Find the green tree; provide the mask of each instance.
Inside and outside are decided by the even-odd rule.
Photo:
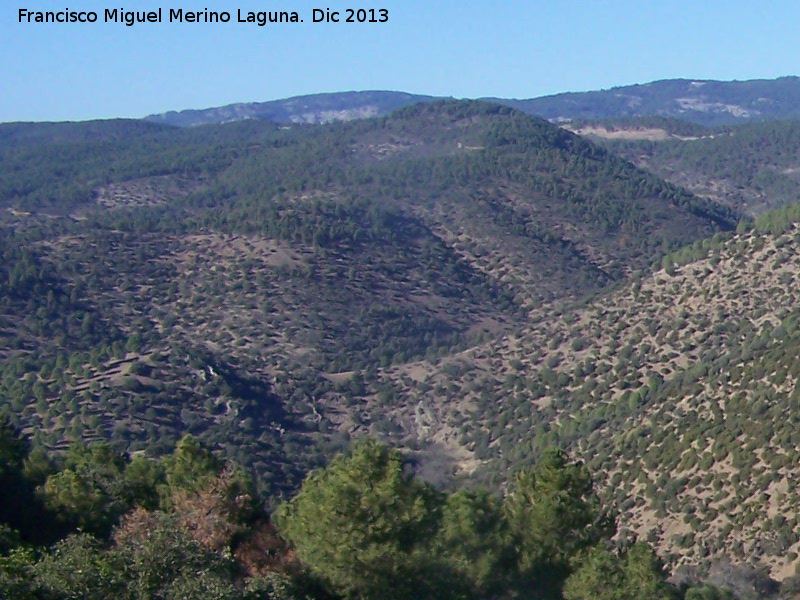
[[[19,533],[24,540],[40,542],[50,539],[51,529],[49,516],[35,494],[35,475],[29,471],[31,453],[28,441],[21,436],[5,417],[0,416],[0,490],[2,490],[2,501],[0,501],[0,528],[3,532],[3,541],[0,545],[10,546],[16,537],[15,531]],[[33,455],[39,456],[40,451],[36,450]]]
[[[5,417],[0,417],[0,487],[3,491],[3,498],[0,504],[0,523],[6,523],[15,528],[21,528],[26,515],[26,504],[31,498],[29,486],[24,476],[24,464],[29,452],[29,448],[27,443]]]
[[[37,592],[38,597],[89,600],[106,600],[110,598],[125,598],[122,574],[96,539],[89,534],[76,534],[68,537],[54,546],[51,551],[32,567],[31,585]]]
[[[40,600],[42,596],[35,593],[36,585],[32,582],[35,558],[33,549],[24,547],[17,547],[6,553],[5,548],[0,557],[0,598],[5,598],[19,600]]]
[[[580,551],[594,546],[601,540],[611,538],[615,529],[614,520],[604,512],[594,491],[590,474],[581,462],[570,462],[565,452],[558,450],[547,450],[534,469],[520,472],[511,484],[511,491],[505,499],[504,510],[516,556],[521,585],[533,582],[542,587],[556,589],[570,573],[570,559]]]
[[[575,571],[564,583],[563,594],[565,600],[638,600],[644,598],[651,600],[669,600],[677,598],[677,590],[667,583],[662,565],[648,545],[643,543],[638,543],[620,557],[603,547],[593,548],[577,560],[579,564]]]
[[[86,534],[71,535],[57,545],[33,566],[22,564],[16,570],[30,582],[25,592],[36,593],[30,597],[85,600],[107,600],[111,598],[122,600],[249,600],[241,585],[237,584],[237,573],[234,561],[221,552],[211,550],[193,538],[188,530],[174,516],[159,512],[149,512],[139,509],[128,516],[114,534],[114,545],[107,549],[94,538]],[[20,587],[19,576],[15,583]]]
[[[464,578],[472,582],[475,594],[485,595],[497,590],[506,583],[511,556],[506,537],[507,532],[500,504],[492,495],[484,491],[475,492],[462,490],[449,496],[443,506],[441,521],[434,548],[437,555],[445,557],[455,570]]]
[[[192,536],[189,530],[176,515],[136,510],[128,516],[114,534],[115,546],[109,554],[119,572],[124,573],[128,595],[131,600],[147,600],[155,598],[191,600],[231,600],[243,598],[243,593],[234,583],[236,569],[234,561],[223,552],[210,549]]]
[[[298,495],[279,509],[277,519],[281,532],[294,547],[301,560],[335,592],[350,597],[375,598],[405,598],[432,595],[436,583],[425,577],[431,557],[425,552],[435,534],[440,508],[440,498],[431,488],[405,474],[401,454],[369,438],[355,445],[350,456],[338,456],[325,469],[313,472],[307,477]]]

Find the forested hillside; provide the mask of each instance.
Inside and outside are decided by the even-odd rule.
[[[499,483],[500,473],[531,460],[552,445],[569,448],[605,477],[601,495],[620,509],[620,521],[631,533],[655,543],[673,564],[689,564],[725,557],[742,561],[759,561],[780,578],[792,576],[800,542],[798,524],[796,433],[796,280],[799,262],[796,207],[757,220],[755,231],[698,243],[663,260],[663,268],[584,308],[566,312],[558,319],[533,323],[496,342],[487,343],[448,359],[416,383],[405,379],[406,393],[424,399],[426,390],[440,390],[457,411],[439,413],[441,421],[454,428],[463,444],[485,463],[477,469],[483,480]],[[402,382],[405,369],[398,366],[388,377]]]
[[[454,516],[447,512],[457,487],[482,483],[498,497],[469,496],[457,519],[481,508],[488,528],[514,528],[506,500],[517,470],[537,467],[558,448],[585,462],[596,482],[597,501],[617,515],[619,528],[576,548],[581,560],[561,555],[559,587],[572,575],[585,577],[563,596],[583,599],[596,571],[611,572],[623,588],[637,561],[656,565],[633,540],[648,541],[686,583],[720,574],[720,560],[754,564],[790,585],[799,547],[793,414],[796,248],[796,207],[738,223],[752,206],[708,193],[705,198],[638,168],[611,151],[664,153],[688,143],[711,144],[703,156],[729,151],[733,177],[750,168],[749,192],[765,173],[793,169],[792,125],[778,124],[712,131],[668,120],[605,123],[605,130],[665,131],[660,141],[618,141],[606,147],[510,108],[485,103],[446,101],[406,107],[386,117],[327,125],[280,125],[255,120],[182,129],[139,121],[0,125],[0,340],[0,397],[13,427],[66,465],[77,441],[158,463],[188,434],[254,476],[253,491],[268,508],[300,512],[302,480],[366,433],[405,451],[404,477],[417,474],[410,491],[421,532],[431,522],[423,547],[404,539],[395,578],[441,551],[454,578],[475,586],[461,596],[491,597],[493,557],[507,551],[508,537],[461,557],[454,542],[436,538]],[[326,593],[368,597],[378,592],[354,587],[351,567],[320,567]],[[287,522],[284,533],[302,562],[313,571],[320,550]],[[519,589],[525,543],[517,539],[512,571],[500,571],[503,590]],[[118,545],[111,530],[134,504],[121,504],[96,534]],[[790,201],[769,187],[758,210]],[[615,544],[587,550],[601,539]]]
[[[640,167],[701,196],[721,203],[750,216],[754,216],[784,204],[796,202],[800,196],[800,121],[778,121],[748,124],[730,128],[712,129],[677,127],[674,122],[648,119],[631,120],[576,124],[575,130],[595,140],[601,140],[609,149]]]
[[[407,108],[389,118],[320,128],[280,128],[260,121],[180,130],[129,122],[3,126],[1,134],[12,140],[3,151],[3,284],[7,288],[2,311],[5,369],[0,384],[17,424],[49,447],[64,447],[71,439],[110,440],[127,449],[155,452],[171,446],[184,432],[193,432],[264,474],[260,484],[273,493],[293,489],[305,469],[324,460],[328,444],[341,444],[356,430],[392,435],[386,410],[408,402],[380,383],[380,370],[426,358],[431,361],[510,330],[529,314],[549,314],[555,305],[581,299],[649,265],[654,255],[734,225],[733,214],[646,174],[572,134],[505,108],[485,104],[450,102]]]

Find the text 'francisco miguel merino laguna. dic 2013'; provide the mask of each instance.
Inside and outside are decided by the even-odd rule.
[[[182,9],[176,9],[145,11],[127,11],[123,9],[104,9],[101,21],[99,12],[91,11],[79,11],[67,9],[60,11],[39,11],[20,8],[18,19],[18,23],[94,23],[98,22],[119,23],[129,26],[139,23],[162,23],[165,15],[169,23],[227,23],[231,22],[248,23],[264,26],[269,23],[301,23],[305,21],[296,11],[244,11],[237,8],[235,20],[229,11],[189,11]],[[354,9],[350,8],[340,11],[333,11],[328,8],[322,9],[311,9],[310,22],[317,23],[384,23],[388,22],[388,9]]]

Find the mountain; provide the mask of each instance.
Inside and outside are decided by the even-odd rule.
[[[261,120],[181,129],[154,126],[117,139],[118,123],[75,124],[76,135],[2,149],[2,284],[6,290],[0,314],[4,367],[0,387],[17,424],[47,446],[61,447],[72,439],[110,439],[130,450],[168,448],[188,430],[256,469],[270,494],[292,489],[304,472],[350,435],[366,431],[395,438],[389,408],[417,403],[413,396],[399,395],[381,379],[383,369],[448,356],[510,331],[531,318],[545,318],[646,268],[663,252],[734,227],[736,215],[655,178],[585,140],[551,124],[498,105],[452,101],[411,106],[388,117],[317,127],[276,125]],[[425,450],[422,462],[460,460],[462,448],[445,444]],[[79,142],[86,128],[103,133],[96,139]],[[410,366],[410,378],[424,373]]]
[[[640,116],[657,116],[672,117],[705,125],[733,124],[754,120],[761,121],[800,117],[800,78],[792,76],[771,80],[725,81],[678,79],[671,79],[636,85],[622,86],[600,91],[565,93],[525,100],[488,99],[512,106],[529,114],[534,114],[552,121],[565,122],[577,119],[601,119]]]
[[[268,120],[280,123],[326,123],[334,121],[346,121],[384,115],[398,108],[421,102],[432,102],[436,97],[388,91],[363,91],[316,94],[258,103],[238,103],[216,108],[176,111],[145,117],[149,121],[184,127],[206,124],[217,124],[250,119]]]
[[[530,99],[483,98],[485,101],[507,105],[526,113],[560,123],[572,121],[644,116],[670,117],[704,125],[728,125],[752,121],[765,121],[800,117],[800,77],[783,77],[771,80],[726,81],[674,79],[588,92],[571,92]],[[147,117],[149,121],[185,127],[202,124],[221,123],[247,119],[270,120],[279,123],[322,123],[385,115],[398,108],[421,102],[431,102],[441,98],[388,91],[369,91],[317,94],[259,103],[244,103],[200,110],[173,111]]]
[[[472,467],[495,484],[508,469],[520,468],[545,448],[558,444],[584,460],[602,483],[604,498],[619,507],[622,537],[636,535],[654,544],[673,566],[720,560],[757,561],[781,580],[793,574],[800,547],[797,484],[800,479],[797,426],[799,313],[796,292],[800,270],[800,229],[792,223],[799,217],[797,207],[758,220],[753,231],[696,243],[692,253],[664,259],[665,268],[630,283],[582,308],[520,326],[514,332],[448,357],[438,365],[401,365],[383,372],[400,395],[413,398],[429,413],[422,424],[410,407],[393,413],[392,419],[405,425],[407,437],[434,437],[443,430],[474,454]],[[441,390],[435,400],[424,390]]]

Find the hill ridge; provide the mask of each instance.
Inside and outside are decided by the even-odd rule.
[[[555,122],[566,122],[583,119],[601,119],[642,116],[666,116],[706,125],[734,124],[755,120],[774,120],[800,117],[800,78],[792,75],[771,79],[756,79],[740,81],[726,81],[695,79],[665,79],[642,84],[623,85],[601,90],[581,92],[566,92],[528,99],[484,97],[480,100],[512,106],[528,114],[542,117]],[[190,109],[150,115],[145,120],[181,126],[188,126],[256,118],[283,123],[321,123],[384,115],[398,108],[420,102],[430,102],[444,98],[384,90],[337,92],[299,96],[262,102],[247,102],[206,109]]]

